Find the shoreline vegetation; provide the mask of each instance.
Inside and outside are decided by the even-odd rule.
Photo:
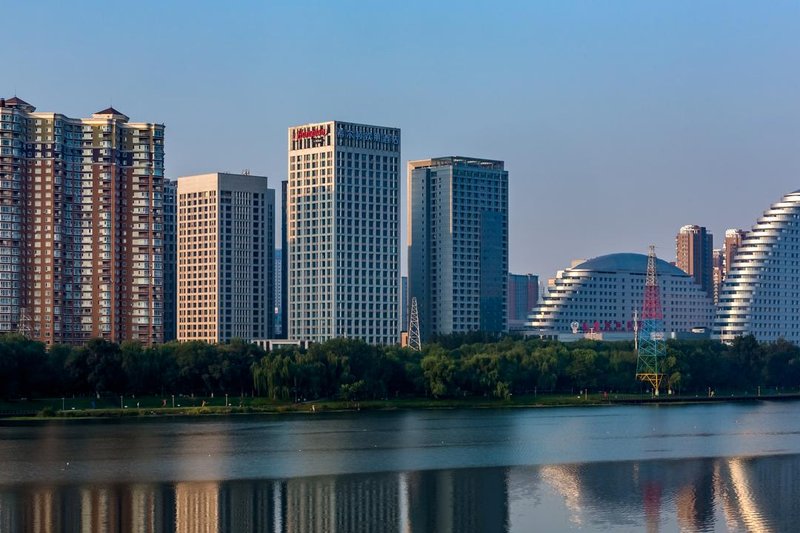
[[[12,334],[0,335],[0,419],[102,418],[324,412],[366,410],[495,408],[522,408],[647,403],[666,404],[735,401],[800,399],[800,348],[788,342],[759,343],[752,337],[744,337],[727,346],[713,341],[668,341],[663,366],[664,380],[660,396],[654,397],[648,386],[634,379],[637,358],[633,342],[582,341],[571,343],[475,333],[436,337],[419,352],[396,346],[371,346],[355,339],[336,339],[301,350],[293,346],[267,353],[255,345],[238,340],[216,345],[202,342],[172,342],[151,347],[128,342],[120,345],[95,338],[82,347],[46,345]]]
[[[228,406],[212,398],[181,398],[176,407],[161,407],[161,398],[128,398],[123,407],[86,407],[86,398],[55,398],[15,402],[0,402],[0,420],[15,421],[121,418],[157,418],[240,415],[308,414],[327,413],[414,410],[528,409],[567,407],[590,407],[632,405],[676,405],[768,401],[800,401],[800,392],[783,392],[758,395],[738,394],[704,396],[659,396],[627,394],[615,394],[607,396],[601,393],[574,395],[544,394],[537,397],[528,396],[506,400],[487,398],[440,399],[414,398],[356,401],[331,400],[309,401],[299,403],[263,402],[248,397],[245,402],[229,402]]]

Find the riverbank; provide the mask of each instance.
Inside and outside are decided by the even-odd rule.
[[[568,407],[643,404],[663,404],[670,405],[730,402],[781,401],[800,400],[800,393],[754,394],[674,395],[654,397],[647,395],[594,393],[586,394],[543,394],[520,396],[506,400],[470,397],[457,399],[408,398],[355,401],[329,400],[298,402],[278,402],[257,398],[218,398],[180,397],[176,398],[134,397],[120,397],[118,406],[110,406],[110,399],[65,398],[0,402],[0,420],[38,420],[99,418],[213,416],[257,414],[306,413],[311,414],[327,412],[462,409],[490,409]]]

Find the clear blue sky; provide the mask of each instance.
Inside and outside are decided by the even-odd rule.
[[[538,273],[545,279],[574,259],[621,251],[642,251],[652,242],[663,259],[674,260],[674,236],[681,225],[694,223],[710,227],[719,245],[725,227],[750,227],[767,205],[800,186],[800,2],[677,1],[551,2],[354,2],[350,1],[288,2],[3,2],[3,61],[0,94],[17,94],[41,109],[83,117],[112,103],[135,120],[165,122],[168,176],[223,170],[267,174],[276,186],[286,174],[286,130],[289,125],[335,118],[401,127],[403,160],[454,154],[503,159],[510,172],[510,266],[513,271]]]

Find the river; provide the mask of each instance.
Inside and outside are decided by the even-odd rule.
[[[124,531],[237,532],[243,531],[332,532],[380,531],[384,532],[672,531],[796,531],[800,521],[800,423],[798,401],[719,404],[487,410],[440,410],[260,416],[0,423],[0,532]]]

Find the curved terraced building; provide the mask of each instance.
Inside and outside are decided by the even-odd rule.
[[[714,325],[714,336],[728,343],[738,336],[752,334],[760,341],[772,341],[783,338],[795,343],[800,342],[800,190],[788,194],[769,208],[745,237],[737,250],[720,292],[716,318]]]
[[[531,315],[528,326],[544,334],[573,334],[573,323],[577,323],[576,332],[592,332],[609,334],[609,337],[633,338],[633,318],[635,310],[641,317],[648,256],[643,254],[627,253],[618,253],[598,257],[580,263],[558,273],[556,278],[550,282],[547,295]],[[658,259],[656,267],[657,271],[666,332],[689,332],[696,328],[710,328],[713,322],[714,310],[712,299],[690,275],[665,261]]]

